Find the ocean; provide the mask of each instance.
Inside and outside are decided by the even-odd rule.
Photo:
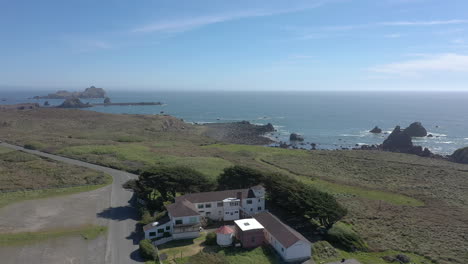
[[[109,113],[130,114],[158,114],[162,112],[178,117],[188,122],[204,123],[215,122],[232,122],[246,120],[256,124],[272,123],[278,131],[269,136],[277,140],[288,141],[290,133],[295,132],[304,136],[305,142],[316,143],[318,149],[337,149],[343,147],[349,148],[365,144],[381,144],[386,137],[385,133],[377,135],[367,132],[377,125],[389,134],[397,124],[403,128],[416,121],[422,122],[423,125],[434,138],[414,138],[413,142],[439,154],[450,154],[458,148],[468,146],[468,93],[460,92],[227,92],[137,91],[115,91],[109,90],[108,94],[112,102],[164,102],[162,106],[99,106],[86,109],[87,110]],[[56,91],[0,91],[1,104],[8,104],[28,102],[36,102],[43,104],[45,100],[27,99],[36,95],[45,95]],[[63,100],[49,100],[50,105],[59,105]],[[102,99],[84,100],[84,102],[102,102]]]

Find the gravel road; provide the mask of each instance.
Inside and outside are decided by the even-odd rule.
[[[135,232],[138,214],[136,210],[130,206],[133,193],[122,188],[122,184],[128,180],[137,178],[137,175],[105,167],[34,150],[30,150],[17,146],[5,143],[0,143],[1,146],[16,150],[23,151],[55,160],[104,172],[114,177],[112,185],[94,191],[61,197],[35,200],[22,202],[10,205],[0,210],[1,223],[0,228],[1,232],[33,231],[54,225],[54,221],[59,225],[67,225],[67,220],[74,225],[79,222],[108,224],[107,238],[99,238],[94,241],[87,242],[80,238],[63,238],[34,245],[25,246],[21,248],[8,247],[0,248],[0,258],[7,263],[98,263],[126,264],[142,262],[138,255],[138,238]],[[13,217],[21,217],[26,218],[25,223],[18,223],[18,231],[14,227]],[[37,208],[32,212],[27,208]],[[32,219],[27,219],[29,215]]]

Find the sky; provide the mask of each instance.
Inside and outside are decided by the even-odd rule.
[[[283,91],[336,90],[418,91],[449,90],[468,91],[468,0],[264,0],[208,0],[152,0],[0,0],[0,91],[19,89],[78,89],[93,85],[107,89],[188,90],[279,90]]]

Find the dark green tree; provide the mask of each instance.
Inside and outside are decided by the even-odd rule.
[[[235,165],[235,166],[224,169],[223,173],[218,177],[218,187],[220,190],[233,189],[239,189],[248,188],[252,186],[256,185],[262,182],[264,176],[262,172],[248,167]]]
[[[127,185],[144,197],[152,198],[148,196],[156,190],[160,193],[163,201],[167,201],[176,196],[176,193],[182,193],[199,192],[211,190],[215,185],[203,174],[191,168],[181,166],[175,167],[160,167],[153,167],[145,170],[140,174],[139,178],[135,183],[129,182]]]

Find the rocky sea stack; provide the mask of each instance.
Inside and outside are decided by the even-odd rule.
[[[414,122],[408,127],[403,131],[407,132],[405,133],[412,137],[424,137],[428,135],[427,131],[422,125],[420,122]]]
[[[413,148],[413,144],[411,138],[404,130],[401,130],[400,126],[396,126],[395,128],[385,141],[383,142],[382,147],[384,150],[393,151],[403,152],[407,152]]]
[[[304,140],[303,136],[300,135],[296,133],[292,133],[290,136],[290,141],[304,141]]]
[[[462,148],[455,151],[450,157],[451,160],[458,163],[468,164],[468,147],[464,147],[466,148]]]
[[[368,132],[378,134],[382,133],[382,129],[377,126],[376,126],[371,130]]]
[[[83,103],[80,99],[76,98],[68,98],[70,99],[66,99],[61,105],[57,106],[57,108],[84,108],[91,107],[91,105]]]
[[[420,146],[415,146],[413,145],[411,136],[405,130],[401,130],[400,126],[396,126],[395,128],[385,141],[384,141],[382,145],[382,149],[387,151],[398,152],[404,153],[413,154],[424,157],[433,157],[434,155],[428,148],[424,148]]]

